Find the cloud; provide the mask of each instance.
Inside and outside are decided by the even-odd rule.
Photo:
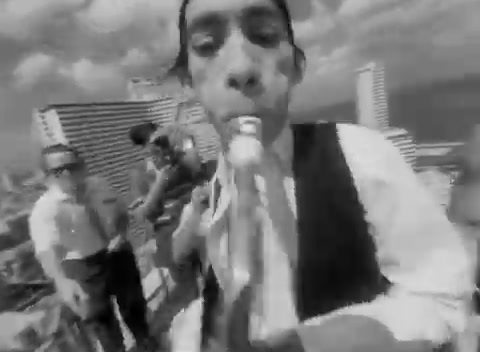
[[[398,3],[400,0],[345,0],[340,6],[337,13],[340,16],[344,16],[350,18],[358,18],[359,16],[363,16],[367,14],[381,10],[382,8],[385,9],[391,8],[392,4]]]
[[[301,45],[306,47],[319,40],[323,35],[327,33],[335,27],[335,18],[333,13],[320,1],[312,0],[309,16],[303,20],[295,21],[293,24],[294,31],[296,39]]]
[[[47,25],[52,22],[59,21],[67,14],[85,5],[88,1],[84,0],[43,0],[39,1],[23,0],[5,0],[0,3],[0,36],[21,40],[30,39],[33,37]]]
[[[370,61],[378,61],[384,63],[386,67],[388,88],[392,88],[435,80],[461,77],[466,74],[480,73],[480,62],[477,58],[480,54],[480,25],[477,19],[480,8],[480,1],[473,0],[345,0],[332,16],[332,26],[311,42],[307,52],[307,72],[305,82],[299,87],[296,101],[301,101],[301,105],[311,105],[318,101],[322,104],[352,98],[354,93],[354,70]]]
[[[160,1],[156,0],[94,0],[90,6],[79,13],[78,18],[91,30],[98,33],[108,33],[117,32],[134,27],[144,27],[147,31],[152,27],[156,28],[165,20],[173,17],[169,16],[178,12],[179,4],[178,0],[164,0]]]
[[[113,91],[124,92],[125,88],[126,79],[121,70],[120,66],[114,63],[95,63],[87,59],[82,59],[72,64],[61,67],[58,71],[59,75],[75,83],[78,87],[91,94],[96,94],[106,90],[109,91]]]
[[[142,49],[136,48],[131,48],[121,60],[121,65],[126,68],[139,68],[144,67],[151,63],[151,57],[149,53]]]
[[[4,79],[2,85],[15,93],[31,91],[37,98],[29,100],[40,106],[50,101],[69,102],[123,98],[125,83],[131,76],[155,76],[161,74],[172,62],[178,50],[177,20],[179,0],[0,0],[0,76],[13,79]],[[392,87],[459,75],[470,72],[480,72],[480,44],[480,25],[476,18],[480,12],[480,2],[476,0],[287,0],[293,10],[294,28],[298,43],[307,52],[307,72],[305,81],[297,91],[305,105],[326,104],[353,96],[355,68],[371,60],[384,61],[387,71],[387,83]],[[46,92],[40,99],[39,90]],[[23,101],[29,97],[22,96]]]
[[[23,59],[15,69],[13,73],[16,86],[21,89],[28,89],[32,87],[44,78],[55,72],[57,61],[54,57],[43,53],[36,53]]]
[[[164,66],[171,63],[176,53],[178,37],[175,18],[178,11],[178,0],[41,0],[32,2],[28,0],[0,0],[0,75],[11,75],[14,79],[14,86],[18,89],[32,88],[39,82],[73,83],[87,94],[97,94],[120,83],[124,84],[129,76],[152,75],[165,71]],[[14,65],[11,72],[3,71]],[[112,92],[106,92],[108,96],[112,96]]]

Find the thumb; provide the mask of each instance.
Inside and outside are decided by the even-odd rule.
[[[75,290],[75,295],[76,295],[78,299],[82,301],[87,299],[88,297],[88,296],[83,288],[82,288],[78,283]]]

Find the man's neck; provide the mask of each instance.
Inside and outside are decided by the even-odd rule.
[[[69,199],[77,203],[84,203],[86,195],[86,190],[84,186],[83,187],[79,187],[76,191],[68,191],[56,184],[51,184],[49,188],[53,191],[57,193],[62,197],[66,199]]]

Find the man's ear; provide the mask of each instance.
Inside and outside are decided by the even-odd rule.
[[[306,57],[304,51],[299,48],[295,46],[294,49],[294,58],[295,70],[293,80],[293,82],[295,85],[300,83],[303,80],[305,72],[306,66]]]

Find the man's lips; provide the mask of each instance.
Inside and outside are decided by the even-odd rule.
[[[229,123],[233,122],[238,121],[238,119],[245,117],[259,118],[258,115],[259,114],[251,113],[246,113],[242,114],[233,114],[229,115],[222,119],[224,121]]]

